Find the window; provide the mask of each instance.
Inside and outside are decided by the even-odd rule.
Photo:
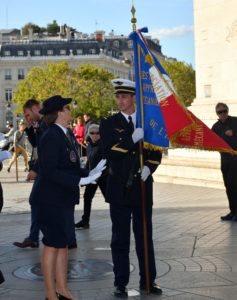
[[[5,69],[5,80],[11,80],[12,78],[11,69]]]
[[[36,56],[40,56],[41,55],[41,51],[39,50],[34,50],[34,55]]]
[[[21,80],[25,78],[25,73],[24,69],[18,69],[18,80]]]
[[[119,41],[117,40],[116,39],[113,43],[114,47],[117,47],[118,49],[119,45]]]
[[[94,49],[89,49],[89,54],[96,54],[96,50]]]
[[[6,88],[5,91],[5,98],[6,102],[11,102],[12,98],[12,88]]]
[[[12,53],[8,50],[7,50],[5,51],[4,52],[4,56],[10,56],[11,54]]]
[[[133,48],[133,42],[129,40],[127,43],[128,47],[129,48]]]
[[[24,56],[24,51],[20,50],[18,52],[17,50],[17,55],[20,56]]]
[[[66,55],[66,50],[65,49],[61,49],[60,51],[60,55]]]
[[[212,96],[211,85],[204,85],[204,97],[206,98],[210,98]]]
[[[77,49],[76,53],[77,51],[77,55],[82,55],[83,53],[83,49]]]
[[[54,50],[51,49],[47,50],[47,55],[53,55],[53,51]]]

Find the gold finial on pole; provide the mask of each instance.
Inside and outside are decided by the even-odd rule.
[[[132,10],[131,8],[132,17],[131,22],[133,25],[132,24],[133,31],[136,31],[136,25],[137,19],[135,18],[135,14],[136,10],[134,6],[133,1],[132,2]]]

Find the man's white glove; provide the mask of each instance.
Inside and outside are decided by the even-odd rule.
[[[151,172],[149,168],[150,167],[144,166],[142,171],[141,174],[141,179],[145,182],[150,174],[151,174]]]
[[[133,133],[132,136],[133,142],[136,143],[141,140],[142,140],[144,136],[144,132],[143,128],[136,128]]]
[[[96,184],[96,180],[101,176],[102,172],[100,172],[102,171],[98,172],[92,175],[90,175],[87,177],[82,177],[80,180],[79,184],[80,186],[85,185],[92,184]]]
[[[89,172],[89,176],[93,175],[99,172],[101,172],[106,168],[105,164],[106,166],[106,159],[102,159],[96,166],[96,167]]]

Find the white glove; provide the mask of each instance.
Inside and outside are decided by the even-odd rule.
[[[133,142],[136,143],[140,140],[142,140],[144,136],[144,132],[143,128],[136,128],[133,133],[132,136]]]
[[[89,176],[93,175],[99,172],[101,172],[106,168],[105,164],[106,166],[106,159],[102,159],[96,166],[96,167],[89,172]]]
[[[151,172],[149,168],[150,167],[144,166],[142,171],[141,174],[141,179],[145,182],[150,174],[151,174]]]
[[[82,177],[80,180],[79,184],[80,186],[85,185],[92,184],[96,184],[96,180],[101,176],[102,172],[100,172],[102,171],[98,172],[92,175],[90,175],[87,177]]]

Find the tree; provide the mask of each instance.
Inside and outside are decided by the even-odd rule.
[[[71,98],[78,103],[77,108],[72,107],[74,117],[80,114],[89,113],[91,114],[93,118],[98,119],[103,116],[108,115],[111,110],[115,108],[115,104],[112,85],[110,81],[113,77],[113,75],[104,69],[89,65],[83,65],[75,69],[70,67],[67,62],[53,63],[52,62],[42,66],[32,68],[24,80],[19,83],[17,89],[14,93],[13,100],[17,105],[17,113],[21,112],[23,105],[27,99],[33,98],[41,102],[47,98],[54,95],[59,94],[65,97]]]
[[[39,26],[33,23],[30,22],[26,24],[22,27],[22,35],[28,35],[29,33],[29,28],[32,28],[34,33],[40,33],[44,31],[44,28],[42,28]]]
[[[183,101],[186,106],[189,106],[192,102],[196,96],[195,81],[195,72],[191,65],[188,64],[184,62],[177,61],[171,62],[169,62],[162,60],[160,61],[162,65],[171,79],[176,90],[180,100]]]
[[[51,23],[47,24],[47,29],[46,29],[49,35],[54,35],[52,36],[58,35],[56,34],[60,31],[60,27],[55,19],[54,21],[53,19],[53,23]]]

